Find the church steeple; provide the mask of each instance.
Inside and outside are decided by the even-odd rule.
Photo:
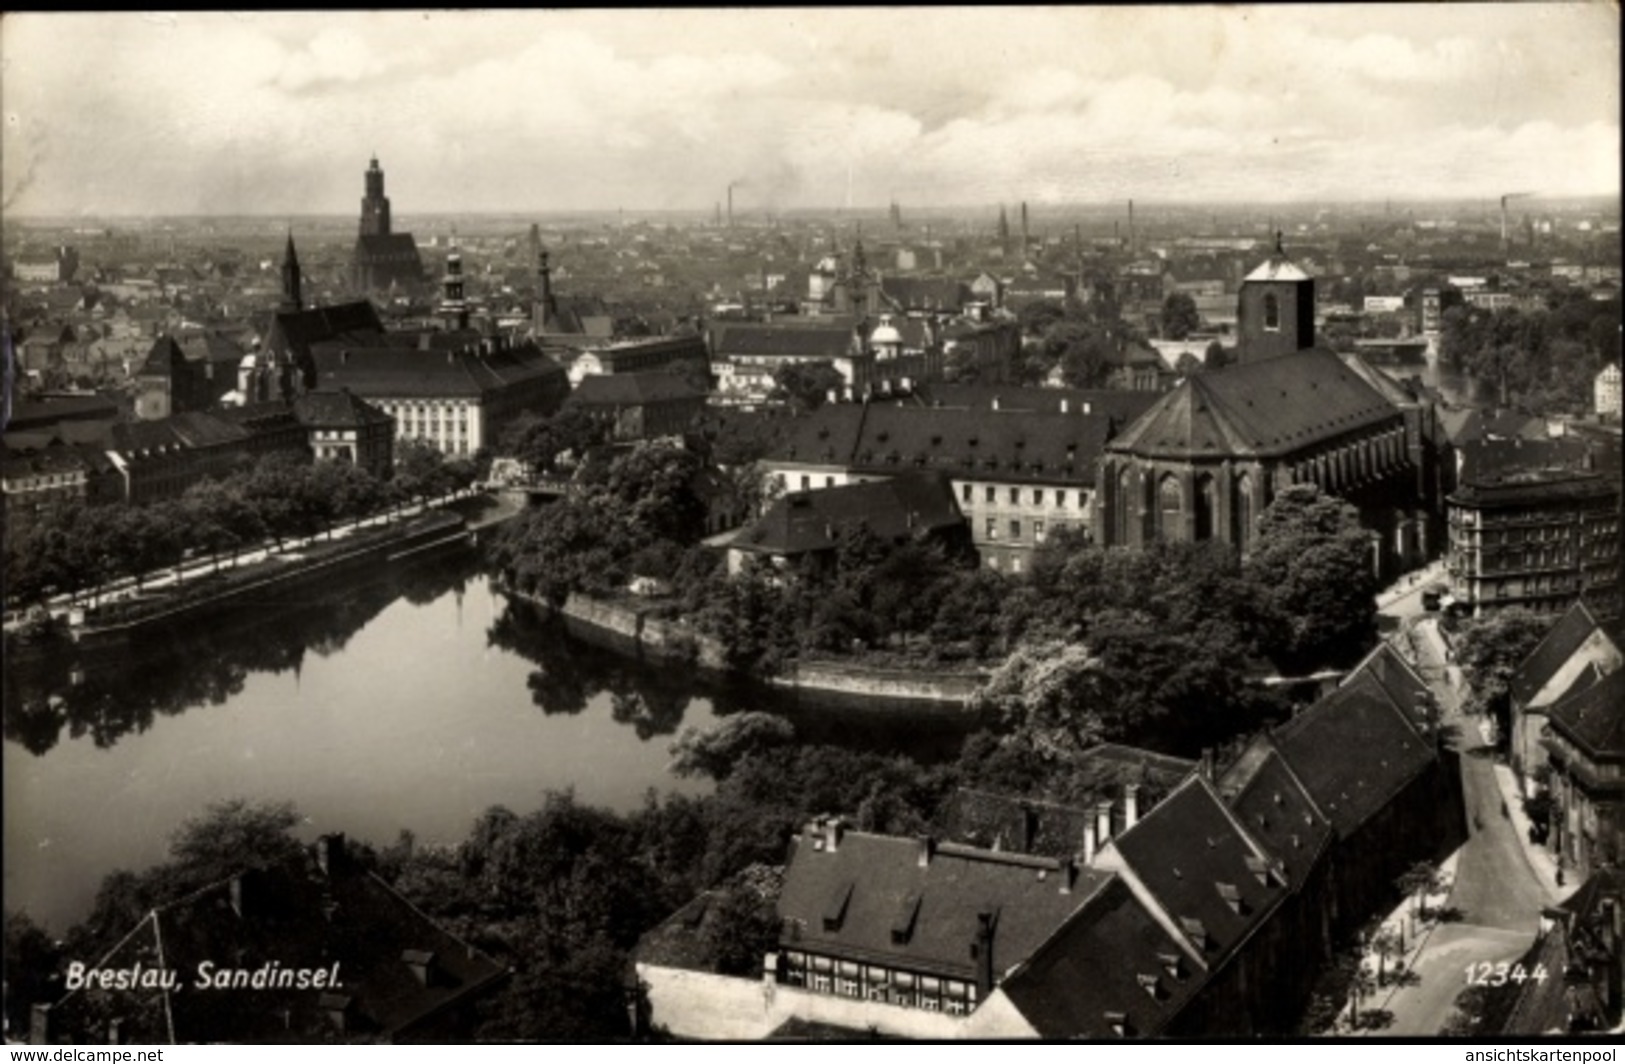
[[[290,228],[287,237],[284,256],[281,268],[282,286],[282,299],[277,310],[286,313],[296,313],[303,309],[302,302],[301,273]]]
[[[385,193],[384,175],[376,155],[371,158],[369,168],[365,173],[365,195],[362,201],[362,209],[360,221],[360,233],[364,236],[387,236],[391,234],[390,202]]]

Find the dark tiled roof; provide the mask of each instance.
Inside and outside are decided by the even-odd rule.
[[[1041,1038],[1082,1038],[1147,1037],[1161,1032],[1194,992],[1204,974],[1181,943],[1175,941],[1121,880],[1115,877],[1003,984],[1003,991]]]
[[[1427,734],[1430,724],[1427,718],[1426,704],[1432,695],[1427,683],[1397,651],[1385,639],[1342,681],[1349,684],[1360,673],[1368,673],[1374,677],[1397,706],[1404,711],[1412,725],[1422,734]]]
[[[312,345],[327,341],[340,341],[357,344],[375,341],[385,332],[373,303],[364,300],[292,312],[277,312],[271,315],[264,344],[267,350],[307,357]]]
[[[333,391],[315,391],[299,396],[293,404],[294,415],[306,426],[326,428],[357,428],[369,425],[391,424],[394,420],[381,410],[345,389]]]
[[[1342,837],[1349,836],[1431,762],[1434,753],[1374,675],[1362,671],[1274,732],[1275,742],[1286,762]]]
[[[1292,772],[1267,736],[1258,738],[1239,761],[1227,770],[1219,782],[1219,789],[1239,820],[1280,864],[1281,871],[1296,890],[1333,837],[1332,826],[1317,809],[1308,791]]]
[[[1024,410],[1060,414],[1064,403],[1067,413],[1089,412],[1114,418],[1125,427],[1156,403],[1159,393],[1121,389],[1038,388],[1011,386],[944,384],[935,382],[920,385],[916,393],[926,406],[990,410],[996,401],[1001,411]]]
[[[571,403],[582,405],[629,406],[663,402],[703,400],[706,393],[696,388],[676,374],[661,372],[610,374],[585,377],[571,396]]]
[[[1137,823],[1112,841],[1129,868],[1167,913],[1180,924],[1189,945],[1211,968],[1237,946],[1285,897],[1285,882],[1270,866],[1269,855],[1250,839],[1205,780],[1195,775]]]
[[[1096,463],[1113,428],[1111,417],[1095,414],[968,411],[872,404],[868,417],[863,420],[852,456],[853,469],[887,474],[912,468],[930,468],[960,478],[978,477],[1001,481],[1093,485]]]
[[[253,968],[275,961],[283,968],[325,969],[337,962],[343,987],[338,993],[351,999],[348,1036],[372,1038],[409,1035],[409,1029],[441,1010],[496,983],[506,972],[496,961],[439,927],[373,874],[339,861],[324,875],[312,855],[304,854],[269,868],[245,869],[240,878],[241,914],[233,906],[231,881],[227,879],[157,911],[108,963],[132,965],[137,958],[179,971],[187,984],[205,959],[222,968]],[[182,991],[168,996],[176,1042],[295,1041],[322,1025],[323,989]],[[134,1042],[169,1042],[162,1009],[124,1008],[129,1021],[125,1034]],[[432,974],[427,984],[416,978],[405,957],[408,951],[432,955]],[[290,1011],[293,1028],[283,1022],[282,1008]],[[72,995],[56,1008],[75,1008]],[[141,1029],[144,1022],[162,1025],[153,1030]]]
[[[137,376],[157,376],[170,377],[185,363],[186,359],[179,345],[172,336],[166,335],[156,340],[141,367],[137,372]]]
[[[1519,665],[1510,685],[1510,692],[1514,701],[1526,706],[1592,635],[1598,628],[1598,621],[1584,601],[1575,601],[1551,626],[1538,644]]]
[[[1589,687],[1553,705],[1549,711],[1549,723],[1554,732],[1569,740],[1592,761],[1625,762],[1625,670],[1617,670]]]
[[[940,821],[946,836],[965,843],[1059,858],[1082,852],[1085,830],[1095,817],[1094,809],[993,793],[961,787],[951,795],[940,815]]]
[[[532,343],[486,352],[475,343],[448,350],[421,351],[414,347],[398,346],[345,347],[335,343],[322,343],[313,350],[320,388],[346,388],[362,396],[401,397],[477,396],[525,380],[555,375],[565,382],[565,370]]]
[[[1305,351],[1189,376],[1111,443],[1110,450],[1149,456],[1177,457],[1270,456],[1286,454],[1351,432],[1400,419],[1398,410],[1335,355],[1320,351]]]
[[[735,539],[733,546],[754,552],[792,556],[834,548],[843,530],[863,526],[883,540],[898,541],[912,536],[959,527],[964,523],[948,480],[941,475],[925,473],[805,492],[794,492],[777,499],[765,515]]]
[[[113,450],[125,453],[134,453],[171,448],[194,448],[240,443],[250,438],[251,433],[241,426],[212,414],[197,412],[186,412],[163,419],[114,425],[111,431]]]
[[[1528,474],[1546,471],[1584,471],[1590,450],[1582,439],[1483,439],[1458,445],[1461,458],[1459,477],[1462,484],[1490,484]]]
[[[234,366],[240,362],[246,352],[243,347],[228,337],[214,331],[210,331],[189,338],[182,343],[182,348],[188,359],[194,361],[204,361],[216,363],[227,363]]]
[[[881,290],[883,294],[902,308],[938,308],[957,311],[966,303],[973,299],[968,285],[960,281],[949,278],[920,278],[888,277],[881,280]]]
[[[1451,504],[1480,508],[1511,507],[1617,497],[1620,491],[1619,481],[1594,473],[1559,471],[1518,474],[1499,481],[1485,481],[1464,484],[1448,500]]]
[[[7,424],[8,431],[36,428],[67,420],[98,419],[114,420],[119,412],[117,402],[99,395],[89,395],[39,401],[18,401],[12,406]]]
[[[784,947],[973,981],[977,970],[970,948],[977,936],[980,911],[994,912],[992,959],[995,980],[1029,956],[1110,877],[1083,867],[1069,872],[1053,860],[1002,853],[941,843],[922,868],[923,841],[845,831],[834,853],[822,847],[818,830],[810,827],[795,839],[779,904]]]
[[[741,356],[769,356],[832,359],[851,356],[854,348],[854,333],[852,329],[836,325],[797,325],[741,323],[722,323],[715,332],[715,351],[718,357]]]

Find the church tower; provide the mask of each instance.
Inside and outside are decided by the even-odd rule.
[[[369,168],[365,173],[365,195],[362,201],[362,210],[360,222],[360,235],[365,236],[387,236],[391,234],[390,202],[385,193],[385,178],[377,157],[372,156]]]
[[[1314,325],[1315,303],[1314,279],[1286,257],[1282,245],[1282,234],[1277,232],[1274,250],[1269,259],[1244,278],[1238,298],[1238,361],[1252,362],[1309,349],[1315,345]]]
[[[536,335],[542,335],[554,327],[558,318],[558,307],[551,288],[551,275],[548,252],[544,249],[539,252],[539,265],[538,294],[533,309],[533,327]]]
[[[283,261],[281,267],[282,291],[282,299],[278,307],[280,313],[296,313],[302,310],[301,273],[290,229],[288,234]]]

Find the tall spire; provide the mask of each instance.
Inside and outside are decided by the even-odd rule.
[[[284,257],[281,268],[282,284],[282,299],[278,309],[280,313],[296,313],[302,310],[302,296],[301,273],[290,227],[287,236]]]

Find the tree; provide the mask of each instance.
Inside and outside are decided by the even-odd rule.
[[[726,779],[740,759],[770,748],[786,745],[794,741],[794,727],[788,720],[775,714],[760,712],[746,712],[725,718],[709,729],[686,728],[669,749],[673,757],[671,771],[682,777],[702,776],[719,781]]]
[[[8,1040],[29,1030],[32,1005],[54,1000],[62,991],[52,981],[60,959],[60,951],[50,937],[24,913],[7,910],[5,916],[3,963],[4,969],[4,1015]]]
[[[581,407],[567,405],[547,417],[528,413],[515,419],[501,434],[498,451],[517,458],[539,472],[554,473],[578,463],[588,450],[610,440],[611,424]]]
[[[1219,340],[1213,340],[1206,349],[1203,365],[1205,370],[1211,371],[1223,368],[1231,363],[1230,351]]]
[[[1415,863],[1396,880],[1396,885],[1403,895],[1415,898],[1418,918],[1426,920],[1428,916],[1427,898],[1438,891],[1444,886],[1443,874],[1437,864],[1431,861],[1423,860]]]
[[[178,869],[201,884],[220,879],[246,867],[271,865],[295,855],[300,849],[291,832],[303,820],[291,802],[253,802],[239,798],[212,804],[203,816],[187,820],[171,838],[170,857]]]
[[[1519,667],[1544,637],[1551,624],[1550,620],[1521,607],[1510,607],[1465,622],[1459,632],[1455,652],[1470,690],[1466,706],[1469,712],[1489,715],[1496,723],[1501,742],[1508,740],[1507,727],[1510,722],[1510,687]]]
[[[769,396],[771,400],[788,402],[798,410],[811,411],[822,405],[831,393],[840,395],[846,387],[845,379],[830,360],[791,362],[782,366],[774,373],[775,386]]]
[[[1295,484],[1282,491],[1260,515],[1257,536],[1245,568],[1267,610],[1273,613],[1279,635],[1266,650],[1282,669],[1304,671],[1321,666],[1353,663],[1368,650],[1375,638],[1375,596],[1379,587],[1373,563],[1374,545],[1353,506],[1311,484]]]
[[[1099,660],[1077,643],[1048,643],[1020,647],[992,673],[973,698],[978,708],[997,713],[1005,728],[1038,750],[1051,756],[1077,753],[1100,741],[1105,732],[1101,714],[1116,694],[1101,669]]]
[[[1186,376],[1203,371],[1203,363],[1193,352],[1185,351],[1180,354],[1175,366],[1176,373]]]
[[[1200,315],[1193,298],[1188,293],[1175,291],[1167,296],[1161,309],[1161,323],[1162,333],[1165,338],[1173,340],[1182,340],[1200,328],[1201,322]]]

